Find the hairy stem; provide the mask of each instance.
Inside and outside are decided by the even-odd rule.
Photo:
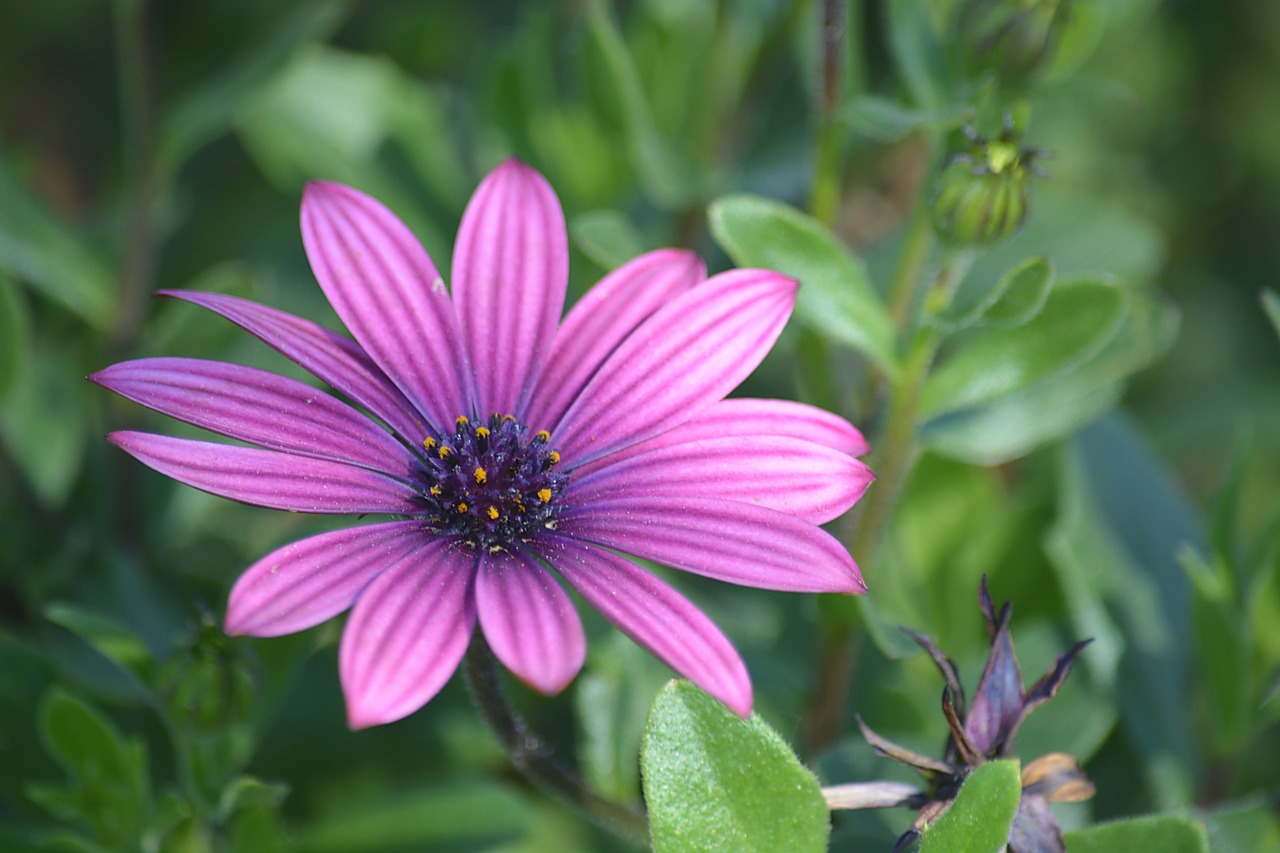
[[[596,824],[626,840],[641,846],[647,846],[649,833],[646,816],[635,808],[610,800],[591,790],[579,776],[555,760],[548,749],[528,728],[525,722],[509,703],[500,683],[496,660],[484,639],[477,633],[465,657],[464,677],[474,704],[507,753],[515,769],[535,786],[568,803]]]

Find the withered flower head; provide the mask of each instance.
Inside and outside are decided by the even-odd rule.
[[[925,635],[903,628],[930,656],[946,680],[940,704],[950,732],[942,760],[921,755],[886,740],[857,719],[863,736],[880,754],[914,767],[924,775],[928,786],[923,790],[895,782],[856,783],[823,789],[830,809],[851,809],[907,806],[919,809],[911,828],[898,839],[893,851],[902,850],[950,807],[970,769],[988,761],[1014,757],[1013,744],[1018,728],[1033,710],[1053,697],[1065,680],[1076,657],[1091,640],[1079,642],[1057,658],[1050,671],[1029,688],[1025,688],[1009,631],[1012,604],[1006,603],[997,611],[990,597],[985,575],[980,586],[979,600],[992,646],[972,703],[968,703],[954,663]],[[1022,795],[1008,841],[1009,853],[1065,853],[1063,836],[1048,804],[1092,798],[1096,790],[1073,756],[1052,752],[1022,765]]]

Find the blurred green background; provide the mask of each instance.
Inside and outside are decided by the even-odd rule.
[[[0,849],[20,851],[92,836],[99,849],[218,849],[563,851],[609,849],[617,843],[518,781],[456,680],[423,711],[395,725],[352,734],[345,727],[335,665],[336,623],[291,639],[227,640],[216,628],[230,583],[257,556],[330,522],[232,505],[167,481],[108,448],[106,430],[141,427],[191,434],[89,385],[83,376],[119,359],[163,354],[219,358],[301,375],[264,347],[199,308],[151,299],[154,289],[184,287],[237,294],[337,326],[306,266],[296,220],[302,185],[312,177],[348,182],[382,199],[414,229],[442,269],[470,189],[509,153],[542,170],[561,195],[573,245],[571,297],[641,249],[691,246],[719,270],[730,264],[707,223],[707,205],[728,193],[753,192],[805,209],[811,198],[820,127],[820,10],[815,2],[678,0],[544,2],[329,2],[8,0],[0,12]],[[1258,299],[1280,273],[1280,4],[1243,0],[1221,3],[1078,0],[1070,38],[1045,78],[1010,100],[1031,144],[1051,150],[1025,233],[980,258],[972,276],[992,278],[1026,256],[1047,253],[1060,275],[1103,271],[1165,298],[1180,322],[1167,352],[1126,387],[1122,404],[1078,432],[1073,424],[981,465],[941,440],[910,475],[882,551],[860,554],[878,619],[931,633],[974,684],[985,649],[975,599],[978,576],[990,573],[995,598],[1015,600],[1014,631],[1031,681],[1072,638],[1098,637],[1061,697],[1026,728],[1025,755],[1061,749],[1083,758],[1100,791],[1093,803],[1064,812],[1066,823],[1172,809],[1229,810],[1213,824],[1226,849],[1264,849],[1269,801],[1280,795],[1278,519],[1280,462],[1280,342]],[[841,166],[834,229],[885,295],[903,238],[958,121],[888,122],[875,105],[954,115],[921,101],[901,2],[851,1],[842,41],[848,59],[833,132]],[[587,673],[561,698],[515,694],[531,720],[605,792],[638,797],[634,759],[645,709],[667,672],[584,611],[593,647]],[[676,582],[716,619],[747,657],[764,716],[801,750],[822,621],[811,598],[734,590],[683,577]],[[936,674],[923,656],[893,661],[894,641],[862,631],[850,705],[883,733],[931,754],[944,737]],[[838,341],[824,356],[853,378],[824,395],[808,377],[804,336],[794,328],[746,389],[754,394],[822,400],[874,434],[883,412],[859,383],[875,371]],[[890,774],[858,738],[850,715],[832,749],[806,756],[828,783]],[[906,812],[837,822],[834,849],[879,849],[909,822]],[[100,763],[87,771],[57,733],[60,713],[71,731],[97,731]],[[949,5],[918,3],[947,58]],[[103,778],[138,795],[97,796]]]

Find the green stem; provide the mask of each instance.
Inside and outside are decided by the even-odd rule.
[[[605,798],[589,788],[580,777],[554,760],[549,751],[529,730],[525,722],[510,705],[501,686],[494,656],[482,637],[477,634],[466,654],[464,676],[474,704],[507,753],[515,769],[534,785],[569,804],[599,826],[638,846],[647,846],[649,835],[647,819],[641,811]]]
[[[830,228],[835,227],[838,216],[841,190],[844,131],[837,118],[843,95],[847,13],[846,0],[821,0],[821,57],[819,104],[820,114],[814,177],[809,206],[813,217]]]

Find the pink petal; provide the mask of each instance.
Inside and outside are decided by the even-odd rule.
[[[580,299],[565,318],[558,331],[544,370],[529,401],[526,422],[536,428],[555,429],[561,417],[597,369],[619,344],[656,310],[706,277],[705,267],[700,259],[690,251],[666,249],[642,255],[610,273]]]
[[[305,247],[314,274],[340,318],[372,359],[437,428],[449,428],[459,415],[472,413],[463,379],[466,369],[453,310],[445,284],[424,249],[404,224],[382,204],[359,191],[337,184],[319,182],[308,185],[303,197],[301,222]]]
[[[483,180],[467,206],[457,237],[452,264],[453,288],[460,326],[475,375],[478,414],[522,414],[523,396],[529,392],[548,354],[563,307],[568,275],[568,247],[563,212],[553,190],[540,173],[510,158]]]
[[[231,590],[224,626],[227,633],[263,637],[279,636],[309,629],[348,609],[371,579],[399,562],[429,539],[420,521],[398,521],[335,531],[288,544],[262,558],[244,572]]]
[[[336,459],[401,476],[409,475],[414,457],[404,446],[362,414],[310,385],[265,371],[221,362],[182,358],[152,358],[119,363],[88,377],[93,381],[156,411],[226,436],[268,448]]]
[[[475,599],[479,620],[486,639],[497,658],[523,682],[545,694],[557,694],[576,676],[585,659],[586,643],[581,623],[570,598],[550,574],[527,555],[498,551],[481,556],[476,582]]]
[[[589,473],[571,478],[568,501],[590,504],[613,497],[720,498],[765,507],[820,525],[844,513],[859,499],[874,478],[867,466],[846,454],[810,441],[784,437],[739,436],[660,445],[661,438],[635,446],[641,451],[608,465],[617,455],[607,457]]]
[[[650,317],[614,351],[569,409],[552,439],[568,465],[580,464],[624,446],[652,437],[696,416],[703,409],[718,401],[750,374],[771,348],[793,307],[797,283],[776,273],[756,270],[734,270],[714,277],[678,297]]]
[[[573,506],[562,514],[555,528],[563,534],[694,573],[735,584],[782,591],[862,593],[867,589],[851,556],[834,537],[813,524],[773,510],[730,501],[700,498],[617,497],[583,506]]]
[[[225,498],[270,508],[302,512],[341,514],[385,513],[408,514],[420,510],[413,486],[392,477],[348,464],[261,449],[191,440],[131,431],[111,432],[106,438],[150,468],[186,484]]]
[[[629,637],[745,719],[752,709],[752,689],[746,667],[730,642],[709,619],[671,587],[621,556],[559,536],[546,536],[528,544],[553,566],[584,598]]]
[[[448,540],[432,540],[403,560],[382,572],[361,592],[342,635],[339,651],[339,669],[351,728],[358,729],[399,720],[422,707],[442,688],[456,669],[467,648],[476,619],[471,589],[475,563],[475,552]]]
[[[192,291],[168,290],[157,294],[194,303],[217,313],[248,331],[347,397],[363,406],[408,440],[415,442],[426,434],[423,416],[354,342],[306,320],[250,301],[227,295]]]
[[[869,452],[869,446],[861,433],[845,419],[817,407],[793,401],[767,399],[729,398],[705,409],[696,418],[663,435],[673,443],[701,438],[712,438],[745,435],[789,437],[815,442],[853,456],[859,456]]]

